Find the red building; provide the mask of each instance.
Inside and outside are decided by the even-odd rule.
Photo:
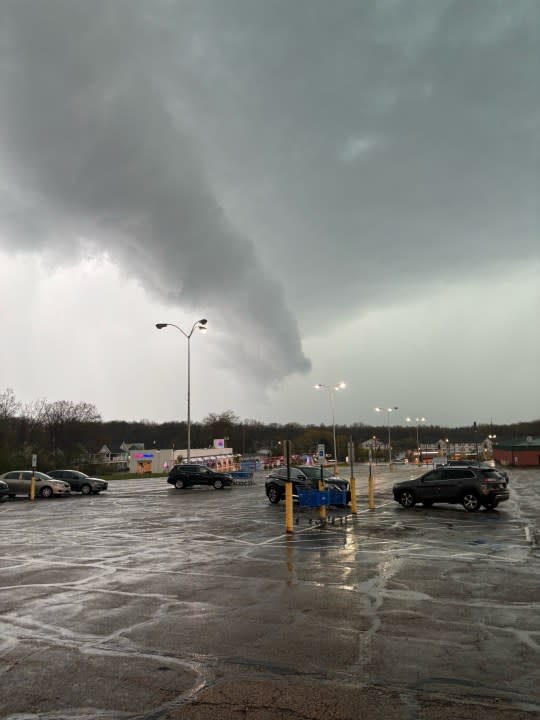
[[[540,466],[540,438],[533,438],[529,437],[525,440],[503,441],[494,446],[493,451],[493,456],[494,460],[502,465],[509,465],[525,467]]]

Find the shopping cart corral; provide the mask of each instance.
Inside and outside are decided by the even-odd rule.
[[[247,471],[233,471],[229,473],[233,478],[233,484],[236,486],[250,486],[254,484],[254,473],[246,470]]]

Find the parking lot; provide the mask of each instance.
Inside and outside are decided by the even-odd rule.
[[[540,524],[540,470],[511,470],[511,499],[494,511],[466,512],[459,504],[404,509],[392,500],[391,483],[417,473],[413,467],[376,468],[376,510],[367,509],[367,467],[357,468],[358,516],[342,509],[330,510],[327,525],[319,528],[317,510],[295,509],[295,533],[286,536],[283,504],[272,506],[264,495],[264,473],[258,473],[254,485],[217,491],[206,487],[178,491],[161,479],[113,481],[102,495],[35,501],[19,498],[0,505],[1,560],[0,601],[0,717],[63,719],[170,718],[322,718],[418,719],[451,718],[529,719],[540,717],[540,579],[538,535]]]

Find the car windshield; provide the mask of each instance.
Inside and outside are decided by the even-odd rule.
[[[497,480],[500,480],[501,478],[500,474],[496,471],[492,469],[482,469],[482,475],[486,478]]]
[[[309,467],[305,467],[299,468],[308,478],[312,478],[319,479],[321,475],[321,471],[320,467],[311,466]],[[333,477],[332,472],[326,469],[323,469],[323,478],[326,479]]]

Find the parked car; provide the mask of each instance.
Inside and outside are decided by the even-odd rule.
[[[173,485],[178,489],[183,489],[192,487],[195,485],[210,485],[217,489],[222,489],[233,484],[233,478],[230,474],[217,472],[206,466],[194,464],[179,464],[173,466],[169,472],[167,482]]]
[[[47,473],[50,477],[68,482],[72,491],[80,492],[84,495],[97,494],[102,491],[107,490],[109,484],[105,480],[98,478],[91,477],[81,471],[73,470],[52,470]]]
[[[314,465],[290,467],[290,474],[294,500],[298,500],[298,490],[313,490],[317,489],[321,474],[320,467]],[[285,487],[287,480],[287,466],[281,466],[271,471],[268,475],[265,481],[265,488],[266,494],[270,502],[274,504],[279,503],[281,499],[285,497]],[[330,470],[323,468],[323,481],[326,489],[347,492],[346,499],[348,503],[351,498],[349,481],[333,474]]]
[[[509,499],[509,491],[504,480],[497,472],[490,468],[458,467],[445,466],[428,472],[416,478],[398,483],[393,486],[393,498],[405,508],[411,508],[417,503],[421,503],[426,507],[430,507],[435,503],[461,503],[466,510],[470,512],[477,511],[482,505],[487,508],[495,508],[499,503]]]
[[[29,470],[24,471],[19,470],[15,471],[10,471],[0,476],[0,479],[6,482],[12,495],[30,495],[32,475],[34,474],[35,480],[35,495],[44,498],[48,498],[54,495],[58,496],[69,495],[71,491],[68,483],[62,480],[57,480],[44,473],[37,471],[33,473]]]
[[[11,491],[10,491],[9,487],[7,483],[3,481],[0,481],[0,501],[2,501],[6,500],[10,497],[14,497],[15,493]]]
[[[499,473],[505,480],[508,485],[510,479],[508,473],[504,469],[496,467],[493,461],[486,461],[464,460],[449,460],[446,464],[452,467],[472,467],[481,468],[492,469]]]

